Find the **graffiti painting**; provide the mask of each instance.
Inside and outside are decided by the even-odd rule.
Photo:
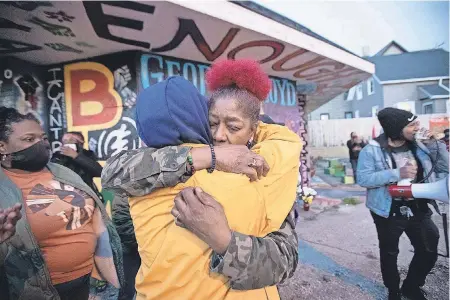
[[[63,11],[59,10],[61,11],[56,12],[46,11],[43,12],[45,13],[47,18],[52,19],[58,20],[61,23],[66,21],[69,22],[73,22],[71,21],[75,19],[75,17],[68,15]]]
[[[64,61],[81,61],[89,57],[88,48],[95,49],[98,55],[123,51],[139,51],[152,52],[145,58],[150,66],[159,64],[156,57],[160,54],[179,58],[163,60],[174,64],[161,67],[169,73],[176,73],[182,75],[191,72],[193,81],[197,71],[198,82],[202,77],[200,73],[205,70],[210,63],[222,59],[254,58],[259,61],[270,75],[316,85],[308,99],[312,101],[326,101],[345,91],[370,76],[370,67],[358,57],[354,57],[356,65],[346,59],[353,55],[341,49],[335,49],[336,53],[345,52],[338,55],[343,59],[330,58],[327,51],[319,51],[306,42],[296,46],[268,36],[263,30],[255,31],[215,18],[211,18],[197,9],[183,14],[183,7],[166,1],[71,1],[69,6],[66,1],[59,2],[31,1],[23,2],[11,1],[2,3],[0,27],[10,29],[8,38],[0,39],[0,54],[14,54],[21,59],[30,59],[28,51],[35,51],[35,58],[43,64],[58,64]],[[121,92],[122,96],[127,98],[126,105],[131,106],[137,91],[125,86]],[[62,52],[55,56],[47,55],[49,48]],[[78,37],[73,43],[66,42],[58,37],[70,38]],[[36,32],[43,34],[27,35],[30,39],[24,39],[24,32]],[[25,11],[33,13],[25,19],[20,17]],[[148,84],[159,78],[148,78]],[[168,22],[167,26],[160,27],[161,22]],[[156,27],[159,34],[151,34]],[[178,63],[182,69],[177,72]],[[202,89],[202,85],[199,81],[197,85]],[[312,34],[311,39],[318,38]],[[199,63],[189,62],[193,59]]]
[[[5,66],[0,67],[0,106],[11,107],[17,109],[20,113],[25,114],[32,113],[45,127],[46,125],[45,107],[44,90],[43,85],[39,77],[39,72],[19,62],[11,63]]]
[[[19,30],[26,32],[30,32],[31,28],[30,27],[19,24],[16,23],[5,18],[0,18],[0,28],[16,29]]]
[[[5,68],[1,70],[0,93],[3,105],[17,107],[22,113],[34,111],[38,115],[46,115],[47,129],[53,152],[59,150],[63,133],[70,131],[80,131],[86,138],[86,147],[95,152],[100,160],[104,161],[124,150],[137,149],[141,144],[134,119],[136,98],[139,91],[170,76],[179,75],[191,81],[203,95],[207,95],[205,80],[205,74],[210,66],[206,64],[159,55],[136,52],[127,52],[98,57],[90,60],[45,68],[41,71],[42,77],[27,72],[17,73],[15,69]],[[308,162],[306,120],[304,114],[305,99],[297,97],[295,81],[270,76],[272,83],[272,89],[264,104],[263,111],[277,122],[283,123],[302,138],[304,147],[300,159],[302,164],[301,169],[302,183],[308,185]]]
[[[62,144],[61,141],[63,135],[67,127],[65,120],[64,85],[63,70],[61,67],[49,68],[45,73],[46,85],[46,94],[48,101],[48,135],[52,148],[53,152],[59,151]]]
[[[96,48],[96,46],[94,46],[88,43],[82,41],[79,41],[75,42],[76,45],[81,47],[88,48]]]
[[[53,5],[51,2],[47,1],[8,1],[3,3],[29,12],[33,11],[37,8],[42,6],[43,7],[52,7]]]
[[[159,55],[149,54],[143,54],[140,58],[140,71],[141,87],[144,89],[171,76],[178,75],[182,76],[193,83],[195,87],[199,90],[201,94],[206,95],[206,90],[205,75],[206,71],[209,67],[208,65],[196,62],[183,60]]]
[[[72,30],[68,27],[61,25],[49,23],[40,19],[36,17],[34,17],[28,20],[29,22],[39,26],[45,30],[50,32],[54,35],[56,36],[75,37],[75,35]]]
[[[298,111],[300,119],[300,126],[297,132],[301,139],[303,146],[300,158],[301,165],[300,167],[300,171],[302,183],[302,186],[309,186],[309,177],[311,166],[309,159],[308,146],[308,141],[307,120],[307,116],[305,112],[306,106],[306,100],[307,96],[300,94],[298,97]]]
[[[80,62],[64,66],[64,84],[66,109],[67,131],[81,131],[86,139],[86,147],[94,151],[100,160],[105,160],[123,150],[135,149],[141,146],[134,120],[135,111],[134,107],[137,95],[137,83],[135,63],[135,55],[130,54],[104,56],[93,62]]]
[[[76,49],[61,43],[46,43],[43,45],[45,45],[50,48],[56,51],[70,52],[77,53],[81,53],[84,51]]]
[[[42,47],[31,44],[18,41],[11,40],[5,39],[0,38],[0,54],[13,54],[32,51],[36,50],[40,50]]]
[[[151,54],[143,54],[140,58],[140,87],[144,89],[171,76],[177,75],[182,76],[186,79],[192,82],[202,95],[207,95],[205,75],[209,65],[193,61],[184,60],[166,56]],[[295,82],[284,79],[274,77],[270,77],[272,84],[272,88],[265,103],[271,105],[283,107],[285,106],[292,107],[297,107]]]
[[[139,140],[137,136],[136,124],[133,118],[127,117],[123,117],[119,123],[110,130],[106,131],[98,132],[95,134],[90,135],[90,144],[97,154],[99,159],[103,160],[106,156],[107,157],[113,156],[118,154],[124,150],[130,150],[139,148],[140,144]]]
[[[132,77],[128,65],[124,65],[114,71],[114,81],[115,89],[121,94],[124,106],[130,108],[135,105],[137,96],[135,92],[130,89],[127,85],[132,79]]]
[[[280,79],[272,79],[273,83],[273,87],[270,95],[264,104],[264,113],[270,116],[276,123],[283,123],[291,130],[300,136],[303,146],[300,158],[301,165],[300,168],[301,181],[302,186],[308,186],[309,182],[309,165],[307,127],[307,122],[305,112],[306,96],[302,95],[297,95],[294,82]]]

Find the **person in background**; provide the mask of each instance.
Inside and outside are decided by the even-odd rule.
[[[445,129],[444,131],[444,135],[446,135],[440,140],[443,141],[445,143],[447,151],[449,151],[449,129]]]
[[[89,187],[94,190],[103,202],[103,198],[93,180],[96,177],[101,177],[102,167],[97,161],[98,159],[93,151],[84,149],[83,146],[85,142],[84,136],[79,132],[69,132],[64,134],[62,140],[63,145],[61,147],[60,151],[53,153],[52,162],[63,165],[78,174]]]
[[[89,296],[90,286],[95,280],[90,276],[98,273],[99,278],[119,289],[122,283],[122,256],[119,238],[102,203],[94,191],[88,187],[78,175],[63,166],[49,162],[51,157],[51,148],[46,134],[37,119],[31,114],[23,115],[13,108],[0,107],[0,211],[18,210],[21,206],[20,214],[26,216],[17,222],[14,235],[0,244],[0,294],[2,300],[34,299],[47,300],[87,300]]]
[[[385,108],[378,113],[378,119],[385,133],[373,140],[362,150],[359,156],[357,171],[359,185],[367,188],[367,198],[366,205],[370,210],[377,230],[379,243],[381,271],[384,283],[389,291],[389,300],[400,300],[402,294],[412,300],[423,300],[427,298],[421,288],[425,283],[425,279],[436,263],[439,232],[431,218],[432,212],[429,207],[430,202],[439,213],[439,208],[434,200],[426,199],[414,199],[392,198],[388,190],[389,186],[405,179],[413,183],[434,182],[445,177],[449,171],[448,153],[443,143],[437,142],[428,134],[428,142],[425,146],[422,142],[415,140],[415,135],[419,130],[420,123],[416,116],[410,112],[394,108]],[[400,290],[400,278],[397,266],[397,259],[399,252],[399,240],[404,231],[408,237],[414,249],[414,256],[410,264],[408,273]]]
[[[351,135],[351,139],[347,141],[347,146],[349,150],[349,156],[354,175],[354,179],[356,183],[357,181],[357,164],[360,151],[366,146],[366,144],[363,140],[359,138],[356,132],[352,132]]]

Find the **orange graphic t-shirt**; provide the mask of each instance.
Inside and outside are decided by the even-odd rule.
[[[46,169],[39,172],[28,174],[18,174],[5,170],[5,174],[21,189],[26,210],[26,215],[32,231],[39,245],[54,285],[70,281],[76,279],[92,272],[94,261],[93,259],[96,245],[96,236],[94,232],[92,218],[95,206],[95,202],[88,194],[69,185],[54,180],[51,173]]]

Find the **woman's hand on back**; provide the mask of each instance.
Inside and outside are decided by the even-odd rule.
[[[262,156],[256,154],[243,145],[225,145],[221,146],[215,146],[214,149],[216,157],[216,170],[232,173],[243,174],[249,177],[250,181],[255,181],[259,179],[263,176],[266,176],[270,169],[270,167]],[[209,147],[203,147],[201,148],[193,148],[191,151],[195,169],[198,170],[209,168],[211,165],[211,153]]]
[[[210,246],[217,254],[224,254],[227,250],[231,240],[231,230],[224,212],[222,205],[218,202],[210,195],[204,192],[198,187],[194,188],[190,187],[184,189],[175,197],[174,201],[175,205],[171,212],[175,219],[176,225],[187,229]]]

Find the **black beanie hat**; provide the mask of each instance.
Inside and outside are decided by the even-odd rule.
[[[401,139],[403,135],[402,134],[403,129],[410,123],[417,119],[417,116],[408,111],[390,107],[388,107],[378,112],[378,119],[383,129],[386,136],[392,139]]]

